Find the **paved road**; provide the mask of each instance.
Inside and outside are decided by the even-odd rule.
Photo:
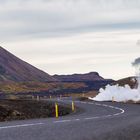
[[[117,103],[105,102],[81,102],[75,101],[77,107],[79,107],[83,110],[80,112],[56,119],[55,118],[45,119],[39,119],[19,121],[7,122],[0,123],[0,140],[140,140],[140,105],[132,104]],[[68,101],[63,101],[66,102],[70,102]]]

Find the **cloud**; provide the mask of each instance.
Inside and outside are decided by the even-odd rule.
[[[17,56],[35,66],[45,71],[50,74],[58,74],[81,73],[85,73],[91,71],[97,71],[104,77],[117,79],[126,77],[134,75],[133,66],[132,68],[131,63],[135,58],[139,57],[140,48],[136,46],[136,42],[139,38],[140,34],[140,30],[134,30],[128,31],[130,30],[123,31],[111,31],[82,33],[77,35],[54,38],[46,38],[29,40],[9,43],[5,44],[4,47]]]
[[[15,39],[27,37],[36,37],[38,38],[43,37],[58,36],[62,36],[80,33],[82,32],[86,32],[106,29],[110,29],[131,28],[140,28],[140,1],[138,0],[98,0],[59,0],[12,0],[14,1],[8,0],[0,0],[0,27],[1,33],[0,31],[0,36],[2,40],[6,40],[14,38]]]
[[[126,76],[133,75],[133,72],[130,64],[134,59],[139,57],[140,47],[136,47],[136,43],[140,36],[140,0],[11,0],[0,0],[0,35],[1,45],[22,59],[42,69],[51,74],[60,73],[71,73],[78,72],[82,73],[90,71],[97,71],[105,77],[118,79]]]

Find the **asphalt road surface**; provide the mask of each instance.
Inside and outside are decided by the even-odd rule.
[[[56,119],[57,118],[42,119],[26,120],[20,121],[4,122],[0,123],[0,140],[140,140],[140,105],[133,104],[129,104],[110,102],[85,102],[75,101],[76,106],[82,109],[76,113],[71,114],[67,116]],[[72,102],[68,100],[66,101],[66,100],[62,102],[70,102]]]

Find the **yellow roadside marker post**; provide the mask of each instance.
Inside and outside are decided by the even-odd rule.
[[[40,98],[38,97],[40,96],[37,96],[37,100],[38,102]]]
[[[114,102],[114,95],[112,98],[112,102]]]
[[[72,110],[74,113],[75,109],[74,100],[73,102],[72,100]]]
[[[56,118],[58,118],[59,117],[58,112],[58,105],[59,104],[55,103],[55,108]]]
[[[50,100],[52,98],[51,94],[50,96]]]
[[[34,100],[34,96],[32,94],[32,100]]]

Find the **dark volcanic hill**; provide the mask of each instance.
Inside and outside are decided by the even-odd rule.
[[[64,75],[54,75],[53,77],[60,81],[65,82],[72,83],[70,82],[74,83],[81,82],[85,84],[87,86],[78,90],[80,91],[77,91],[82,93],[83,92],[93,91],[91,90],[97,91],[102,87],[106,86],[106,85],[114,82],[114,80],[110,79],[105,79],[102,77],[96,72],[91,72],[89,73],[84,74],[80,74]],[[73,92],[75,92],[74,90]]]
[[[120,86],[125,86],[126,84],[130,86],[132,89],[137,87],[138,85],[136,78],[137,77],[132,76],[134,77],[129,77],[121,79],[113,83],[114,84],[118,84]]]
[[[53,77],[59,80],[59,81],[68,82],[72,82],[70,81],[76,82],[81,81],[79,82],[84,81],[82,82],[87,81],[99,81],[106,80],[104,78],[100,76],[97,72],[92,72],[84,74],[79,74],[65,75],[54,75]]]
[[[17,81],[15,82],[24,81],[55,81],[55,79],[48,74],[27,63],[18,58],[6,50],[4,48],[0,47],[0,81]]]

